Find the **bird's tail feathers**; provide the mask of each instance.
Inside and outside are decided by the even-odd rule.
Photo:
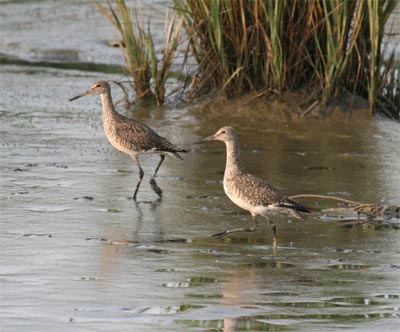
[[[182,149],[175,152],[176,151],[167,152],[165,153],[172,157],[182,160],[184,159],[180,156],[179,152],[180,153],[186,153],[190,151]]]
[[[311,213],[312,211],[312,209],[308,207],[306,207],[294,201],[287,199],[285,201],[280,203],[279,206],[282,207],[289,209],[292,211],[297,213],[298,212]]]

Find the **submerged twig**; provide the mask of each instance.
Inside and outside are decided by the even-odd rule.
[[[356,205],[363,205],[364,203],[354,201],[338,197],[325,195],[306,194],[302,194],[298,195],[295,195],[287,197],[291,199],[296,198],[303,198],[301,197],[308,198],[318,198],[335,200],[340,201],[351,204]]]
[[[125,103],[128,107],[132,104],[129,100],[129,94],[127,90],[124,86],[122,82],[114,80],[110,82],[112,82],[118,86],[120,87],[123,92],[124,96],[121,100],[119,100],[114,104],[118,105],[120,102],[124,101]]]
[[[312,105],[307,108],[301,115],[301,117],[304,117],[305,116],[312,111],[315,107],[319,105],[320,103],[319,101],[315,101]]]
[[[350,204],[355,205],[355,207],[347,208],[339,208],[324,210],[325,212],[330,211],[334,211],[336,212],[345,210],[346,211],[355,211],[357,214],[357,219],[359,219],[359,215],[362,214],[366,215],[369,217],[374,217],[379,216],[389,218],[400,218],[400,207],[393,205],[367,204],[338,197],[325,195],[307,194],[300,194],[287,197],[290,199],[299,198],[318,198],[334,200],[344,202]]]

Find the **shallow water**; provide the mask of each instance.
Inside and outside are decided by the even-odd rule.
[[[121,111],[146,123],[180,146],[191,149],[183,161],[167,158],[156,180],[165,193],[160,201],[147,182],[158,161],[157,156],[142,156],[141,161],[146,174],[136,203],[130,200],[138,173],[130,158],[112,149],[102,132],[99,97],[89,96],[69,104],[67,100],[100,78],[113,79],[120,76],[90,72],[8,64],[0,66],[1,246],[0,266],[1,282],[1,329],[7,331],[128,331],[338,331],[396,331],[400,322],[400,256],[398,218],[385,221],[380,226],[343,223],[356,216],[316,212],[302,220],[292,220],[284,216],[274,216],[278,229],[278,249],[272,249],[272,233],[269,225],[261,223],[258,232],[217,240],[210,237],[213,233],[250,223],[251,218],[233,205],[224,195],[221,183],[225,160],[223,143],[217,142],[193,146],[189,143],[213,133],[222,125],[233,125],[238,130],[242,158],[246,167],[290,195],[304,193],[328,194],[362,202],[400,205],[400,133],[398,123],[382,120],[348,120],[344,119],[273,121],[255,111],[251,116],[238,117],[236,112],[213,117],[204,114],[204,109],[174,108],[135,112]],[[315,209],[333,208],[344,205],[326,201],[301,200]],[[43,1],[40,6],[50,6],[52,1]],[[105,46],[99,42],[92,47],[100,49]],[[121,92],[114,88],[115,101]]]

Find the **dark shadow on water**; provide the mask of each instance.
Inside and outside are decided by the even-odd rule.
[[[245,268],[288,268],[292,268],[296,267],[296,264],[285,262],[277,260],[278,261],[262,261],[250,263],[242,265],[244,269]]]
[[[328,314],[320,312],[322,313],[310,314],[280,314],[280,313],[260,315],[249,316],[234,318],[230,318],[210,320],[177,320],[177,323],[182,324],[189,327],[193,327],[205,329],[205,328],[209,331],[221,331],[225,332],[246,331],[283,331],[296,330],[297,325],[306,320],[312,320],[315,324],[318,322],[322,324],[328,320],[337,324],[344,324],[350,328],[353,322],[393,318],[393,317],[391,312],[373,313],[335,314]],[[279,320],[285,321],[280,325]],[[275,321],[272,323],[266,321],[268,321]]]
[[[150,307],[142,308],[135,311],[139,314],[156,315],[172,315],[185,312],[189,310],[205,308],[201,305],[186,304],[182,304],[184,305],[169,306],[159,307]]]
[[[164,237],[164,232],[161,225],[159,221],[153,218],[147,218],[146,213],[150,212],[154,212],[160,206],[162,202],[162,196],[152,201],[138,201],[132,200],[136,208],[136,215],[135,217],[137,225],[138,225],[135,231],[135,238],[137,238],[139,242],[141,242],[140,238],[141,238],[140,234],[145,226],[148,227],[148,221],[152,220],[151,238],[146,240],[145,242],[157,242],[163,241]]]
[[[155,210],[162,202],[162,197],[159,197],[153,200],[146,200],[148,201],[142,200],[134,200],[131,198],[133,197],[129,197],[130,201],[131,199],[136,207],[136,208],[140,209],[140,205],[148,205],[150,208],[150,210]]]
[[[213,320],[177,320],[177,322],[186,326],[190,327],[201,328],[202,330],[207,329],[207,331],[221,331],[225,332],[248,331],[285,331],[290,329],[289,325],[282,324],[278,324],[265,322],[252,317],[240,317],[238,318],[228,318]]]
[[[29,67],[37,67],[50,68],[72,70],[76,70],[93,72],[97,72],[109,74],[122,74],[126,73],[126,69],[122,66],[118,65],[103,64],[99,64],[88,62],[67,62],[45,61],[31,61],[20,59],[14,56],[9,56],[3,53],[0,53],[0,65],[16,65],[26,67],[29,69]]]

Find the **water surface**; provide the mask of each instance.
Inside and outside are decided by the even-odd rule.
[[[259,231],[251,234],[240,234],[221,240],[210,238],[213,233],[250,223],[251,217],[232,204],[224,195],[221,181],[225,163],[225,147],[220,141],[194,147],[190,143],[213,133],[222,125],[232,125],[238,130],[242,159],[247,169],[265,179],[288,194],[312,193],[337,196],[361,202],[400,205],[400,133],[398,123],[379,119],[371,121],[342,119],[274,121],[256,109],[234,106],[231,111],[218,116],[218,104],[212,103],[204,107],[167,108],[158,110],[121,111],[146,123],[178,145],[191,149],[183,161],[167,158],[159,173],[158,183],[165,193],[160,201],[147,183],[158,161],[157,156],[142,156],[141,161],[146,174],[136,204],[131,198],[137,178],[137,171],[131,159],[112,148],[102,132],[99,96],[89,96],[72,103],[66,101],[98,79],[120,79],[122,76],[94,72],[7,64],[0,67],[1,245],[0,267],[1,283],[1,328],[6,331],[222,331],[378,331],[396,331],[399,325],[400,277],[399,219],[384,220],[380,225],[343,223],[343,219],[354,220],[355,214],[330,214],[318,211],[302,220],[293,220],[285,216],[274,216],[278,229],[278,248],[272,249],[272,233],[269,224],[260,223]],[[329,201],[301,200],[317,210],[345,206]],[[28,7],[23,1],[2,5],[6,9],[21,10]],[[37,4],[54,10],[54,1],[44,1]],[[93,47],[101,53],[105,45],[93,40]],[[121,91],[113,87],[114,100],[121,98]]]

